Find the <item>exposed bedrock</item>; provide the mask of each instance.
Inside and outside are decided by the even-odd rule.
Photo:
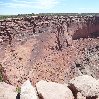
[[[49,81],[42,80],[38,81],[35,85],[37,86],[33,86],[29,80],[25,81],[20,87],[15,87],[9,84],[7,84],[4,82],[0,82],[0,99],[99,99],[99,79],[97,80],[91,76],[86,75],[82,75],[82,76],[75,77],[68,82],[70,83],[66,84],[67,83],[62,84]]]
[[[14,85],[19,85],[25,81],[29,78],[32,83],[34,84],[41,79],[51,81],[62,83],[67,82],[75,76],[85,74],[93,76],[95,78],[99,78],[99,25],[99,17],[93,16],[79,16],[81,17],[76,16],[72,17],[73,16],[34,16],[32,17],[28,17],[3,20],[0,21],[0,61],[2,68],[3,66],[3,70],[2,74],[5,81]]]
[[[85,38],[92,37],[90,38],[95,38],[99,36],[99,17],[93,16],[94,17],[90,16],[91,17],[87,16],[81,17],[74,16],[76,17],[68,16],[61,17],[55,16],[36,16],[34,17],[30,17],[18,18],[3,20],[0,21],[0,31],[1,41],[5,41],[8,40],[10,44],[12,40],[12,39],[19,40],[20,40],[33,36],[33,34],[37,34],[46,32],[55,33],[56,38],[57,42],[57,44],[61,47],[60,43],[61,44],[67,40],[68,44],[69,43],[69,39],[76,40],[76,39]]]

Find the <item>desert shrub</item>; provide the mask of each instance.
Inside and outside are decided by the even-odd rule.
[[[4,81],[3,80],[3,72],[2,74],[3,68],[1,64],[0,65],[0,82]]]
[[[17,93],[21,93],[21,88],[20,87],[16,87],[16,91]]]

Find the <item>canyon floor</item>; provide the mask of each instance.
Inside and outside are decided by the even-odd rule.
[[[93,77],[97,79],[99,79],[99,17],[97,16],[32,16],[30,17],[14,18],[10,18],[2,20],[0,20],[0,65],[2,68],[2,76],[4,81],[10,84],[15,86],[19,86],[28,79],[31,81],[34,86],[37,82],[41,80],[52,81],[60,83],[68,83],[69,80],[77,76],[84,75],[88,75]]]

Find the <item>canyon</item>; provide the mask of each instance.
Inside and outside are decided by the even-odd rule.
[[[61,83],[68,83],[68,81],[75,77],[82,75],[88,75],[93,77],[97,79],[99,79],[99,17],[97,16],[32,16],[30,17],[14,18],[10,18],[2,20],[0,20],[0,66],[2,66],[2,72],[3,78],[5,82],[15,86],[19,86],[28,79],[31,81],[34,86],[38,81],[43,80],[56,82]]]

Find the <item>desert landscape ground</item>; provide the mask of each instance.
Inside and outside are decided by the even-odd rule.
[[[2,80],[8,84],[12,85],[16,87],[20,87],[23,83],[29,79],[32,85],[35,86],[37,85],[35,84],[41,80],[44,80],[49,82],[53,82],[62,84],[71,82],[70,81],[70,80],[76,77],[87,75],[90,77],[92,77],[98,81],[99,77],[99,16],[93,15],[37,15],[33,16],[25,16],[13,18],[9,18],[1,19],[0,22],[0,68],[1,80]],[[97,95],[90,96],[90,94],[87,98],[87,95],[82,98],[78,98],[73,94],[74,98],[67,98],[70,99],[98,99]],[[44,98],[44,97],[40,99],[56,99],[54,98]],[[75,84],[75,80],[74,82],[71,81],[74,85]],[[99,88],[97,91],[98,95],[99,93]],[[61,99],[68,99],[66,98],[58,98]],[[72,91],[71,85],[70,83],[70,88]],[[33,98],[36,99],[38,98]]]

